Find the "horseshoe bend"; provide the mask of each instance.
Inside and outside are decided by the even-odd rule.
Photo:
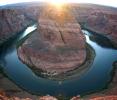
[[[47,72],[53,74],[57,74],[64,73],[68,71],[73,70],[82,65],[84,62],[86,58],[86,49],[85,38],[81,30],[80,26],[74,16],[72,16],[69,12],[64,9],[66,11],[62,11],[56,12],[51,6],[51,8],[45,11],[40,12],[41,14],[38,20],[39,25],[38,26],[37,30],[18,48],[18,55],[19,57],[23,62],[28,64],[38,70],[40,69],[45,72]]]
[[[88,100],[96,100],[100,99],[104,100],[108,99],[117,100],[117,68],[116,70],[117,64],[117,28],[117,8],[102,6],[91,4],[70,4],[61,6],[56,4],[56,6],[43,3],[34,3],[24,3],[12,5],[1,6],[0,9],[0,99],[7,100],[23,100],[29,100],[27,99],[36,100],[71,100],[81,100],[79,99]]]

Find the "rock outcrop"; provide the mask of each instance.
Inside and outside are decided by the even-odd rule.
[[[32,24],[33,20],[31,20],[24,15],[24,12],[23,14],[19,8],[19,10],[17,9],[0,9],[0,45],[1,45],[5,42],[11,38],[12,38],[18,34],[18,32],[20,32],[25,29],[28,25]]]
[[[99,34],[105,35],[107,37],[112,41],[114,46],[117,47],[117,12],[116,8],[107,7],[94,5],[87,5],[83,4],[85,5],[74,5],[73,4],[72,11],[76,17],[77,21],[82,25],[82,27],[94,32],[98,33]]]
[[[57,75],[61,73],[65,73],[68,71],[74,70],[75,69],[81,66],[84,62],[86,58],[86,51],[85,42],[85,38],[81,30],[80,26],[75,19],[75,17],[70,14],[69,10],[65,8],[64,8],[60,11],[52,7],[48,7],[47,10],[45,7],[44,11],[43,9],[38,20],[39,24],[37,31],[36,31],[19,47],[18,52],[19,57],[23,62],[28,64],[34,69],[38,71],[39,70],[40,71],[41,70],[52,75]]]
[[[83,99],[79,97],[77,97],[77,96],[72,98],[71,100],[117,100],[117,96],[115,95],[111,95],[107,96],[97,96],[89,98]]]
[[[6,77],[0,73],[0,100],[38,100],[39,98],[39,96],[33,95],[21,89],[10,80]]]
[[[117,13],[115,14],[108,14],[100,12],[93,14],[92,16],[88,18],[86,25],[85,25],[87,29],[88,27],[89,31],[90,29],[95,32],[106,36],[113,42],[116,47],[117,47],[116,44],[117,46]]]
[[[20,98],[15,96],[11,96],[10,98],[10,96],[6,96],[3,91],[1,94],[0,92],[0,100],[59,100],[57,98],[50,96],[49,95],[36,98],[37,99],[25,98]]]
[[[42,96],[44,97],[40,97],[39,100],[59,100],[55,98],[56,97],[48,96]]]

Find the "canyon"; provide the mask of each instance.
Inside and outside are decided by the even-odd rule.
[[[33,32],[28,39],[26,39],[22,45],[18,48],[18,55],[21,60],[25,63],[29,65],[34,70],[39,70],[40,72],[40,69],[50,74],[60,74],[74,69],[78,67],[82,67],[81,65],[84,63],[87,55],[86,48],[85,39],[82,33],[81,28],[84,28],[91,31],[97,33],[95,34],[100,34],[108,38],[112,43],[115,48],[117,47],[117,12],[116,8],[107,7],[88,4],[72,4],[68,6],[63,13],[58,12],[58,14],[54,13],[55,12],[51,9],[46,9],[45,11],[45,8],[42,3],[42,5],[33,4],[35,5],[28,5],[25,7],[24,5],[18,6],[6,6],[5,9],[0,8],[0,45],[2,45],[10,39],[14,38],[23,30],[28,26],[35,22],[37,22],[38,23],[37,30]],[[114,73],[113,78],[108,88],[101,92],[84,97],[84,100],[86,99],[91,100],[107,99],[112,98],[112,100],[117,99],[116,95],[117,91],[117,85],[116,87],[117,79],[116,80],[117,76],[116,64],[114,64],[115,70],[114,68]],[[4,92],[2,92],[0,96],[3,100],[9,100],[9,97],[6,96]],[[27,98],[24,99],[25,100],[30,100],[32,95],[30,94],[26,94]],[[14,100],[23,100],[23,99],[21,99],[17,94]],[[80,96],[74,98],[70,100],[80,100]],[[5,86],[0,88],[0,90],[4,91],[4,87],[7,87],[8,84],[5,84]],[[40,100],[47,100],[42,98],[38,97],[34,97],[39,99]],[[49,100],[55,100],[57,99],[53,97]],[[61,21],[61,20],[66,20],[63,24]],[[0,78],[1,82],[2,78]],[[12,97],[14,96],[10,94]]]

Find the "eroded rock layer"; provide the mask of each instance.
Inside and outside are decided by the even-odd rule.
[[[77,21],[81,24],[82,24],[83,28],[85,28],[91,31],[95,32],[99,34],[104,35],[110,39],[115,47],[117,47],[117,10],[116,8],[101,6],[93,5],[89,4],[86,4],[82,5],[73,5],[72,7],[72,11],[76,17]]]
[[[61,10],[56,10],[52,7],[48,7],[46,10],[46,8],[42,10],[41,14],[38,21],[39,23],[38,29],[22,44],[23,45],[19,47],[18,52],[19,57],[23,62],[28,64],[33,67],[37,70],[41,69],[42,70],[45,72],[47,72],[53,74],[57,74],[64,73],[68,71],[72,70],[81,66],[85,60],[86,58],[85,38],[82,33],[80,26],[77,22],[74,16],[68,12],[68,8],[64,8],[60,11]]]
[[[17,35],[17,33],[22,31],[24,29],[29,25],[32,24],[32,20],[31,20],[24,15],[25,14],[20,11],[22,10],[12,9],[0,9],[0,45],[1,45],[9,39],[15,37],[13,36]]]

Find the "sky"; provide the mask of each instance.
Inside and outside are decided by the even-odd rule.
[[[81,3],[90,3],[103,5],[115,7],[117,7],[117,0],[63,0],[67,2]],[[0,5],[3,5],[17,3],[25,2],[36,1],[44,1],[44,2],[47,0],[0,0]],[[55,0],[55,1],[56,1],[57,0]]]

